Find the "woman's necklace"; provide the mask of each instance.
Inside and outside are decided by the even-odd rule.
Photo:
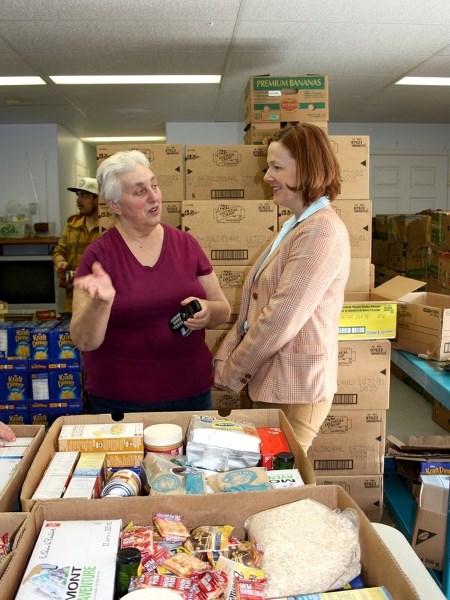
[[[120,230],[122,234],[125,239],[138,245],[139,249],[143,249],[147,244],[150,238],[150,234],[141,237],[141,240],[137,237],[133,236],[124,228],[122,224],[120,224]]]

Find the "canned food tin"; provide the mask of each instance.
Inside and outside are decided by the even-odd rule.
[[[128,496],[139,496],[141,491],[141,481],[138,475],[130,469],[120,469],[112,474],[110,478],[102,490],[101,497],[110,496],[119,496],[123,497]]]

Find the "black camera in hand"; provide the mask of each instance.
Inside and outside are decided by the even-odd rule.
[[[169,320],[169,326],[173,331],[181,333],[185,338],[191,333],[191,329],[190,329],[184,325],[184,321],[193,316],[197,312],[201,311],[201,306],[198,300],[194,299],[195,300],[190,301],[186,306],[182,307],[180,311]]]

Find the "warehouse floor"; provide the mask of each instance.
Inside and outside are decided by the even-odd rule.
[[[390,397],[390,401],[389,408],[387,412],[386,435],[392,435],[405,442],[410,435],[450,435],[450,433],[445,430],[433,421],[431,416],[432,410],[432,406],[431,402],[397,377],[391,374]]]

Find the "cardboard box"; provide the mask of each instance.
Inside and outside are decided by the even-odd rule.
[[[387,241],[382,239],[376,238],[372,238],[372,254],[371,252],[372,263],[378,266],[387,266],[388,262],[389,245]]]
[[[50,461],[58,448],[58,439],[63,425],[88,424],[97,423],[112,424],[117,423],[108,415],[78,415],[76,416],[63,416],[56,420],[48,431],[23,485],[20,498],[23,510],[30,510],[33,505],[31,498]],[[230,419],[235,420],[253,422],[257,427],[272,426],[281,427],[288,441],[291,450],[294,454],[300,472],[305,483],[310,484],[315,482],[314,474],[311,466],[299,444],[292,428],[282,411],[275,409],[254,409],[231,411]],[[174,423],[181,426],[185,436],[191,415],[199,413],[186,411],[177,413],[172,412],[138,413],[127,413],[121,423],[142,422],[144,427],[157,423]],[[200,414],[218,416],[217,411],[205,411]]]
[[[384,436],[386,429],[386,410],[380,409],[366,409],[342,408],[333,405],[325,420],[321,426],[317,437],[321,440],[326,438],[333,438],[337,436],[348,438],[352,438],[361,435],[365,435],[369,438],[373,436]]]
[[[144,153],[150,161],[150,167],[156,176],[159,188],[161,189],[163,201],[168,202],[183,201],[185,196],[184,185],[183,145],[179,144],[153,144],[135,143],[121,144],[113,143],[115,144],[97,145],[96,149],[97,167],[107,158],[113,154],[120,151],[138,150]]]
[[[431,213],[431,242],[436,245],[441,247],[443,249],[450,249],[450,211],[437,210]]]
[[[28,437],[32,436],[34,438],[28,448],[27,452],[21,460],[19,464],[7,486],[0,495],[0,512],[16,511],[20,508],[19,503],[19,498],[21,491],[22,485],[28,473],[38,451],[45,437],[45,430],[43,426],[39,425],[10,425],[17,437]]]
[[[172,226],[179,229],[181,226],[181,201],[166,202],[164,200],[162,203],[162,209],[161,222]]]
[[[29,514],[21,512],[5,512],[0,514],[0,535],[8,534],[10,542],[10,552],[4,557],[0,557],[0,580],[10,561],[23,531],[26,526],[27,519],[29,518]]]
[[[432,420],[445,430],[450,432],[450,410],[442,404],[436,400],[434,400],[432,410]]]
[[[229,391],[212,388],[211,392],[212,400],[212,408],[217,411],[222,416],[228,416],[233,410],[242,409],[250,409],[250,402],[245,391],[242,391],[237,393]]]
[[[267,147],[260,145],[241,145],[186,145],[185,153],[186,200],[255,200],[269,198],[269,187],[263,179],[267,166]]]
[[[227,334],[229,330],[227,329],[205,329],[205,340],[208,347],[211,351],[214,356],[223,340]]]
[[[251,123],[245,128],[244,137],[244,144],[253,145],[255,144],[266,145],[269,138],[273,136],[278,130],[282,128],[283,124],[280,122],[266,122],[262,123]]]
[[[341,192],[338,198],[345,199],[369,199],[369,179],[370,137],[366,135],[328,135],[339,163],[341,172]]]
[[[351,257],[350,270],[348,279],[346,283],[345,290],[346,293],[353,292],[368,293],[371,286],[371,265],[370,258],[357,258]]]
[[[316,476],[341,475],[382,475],[384,468],[384,459],[385,437],[382,433],[381,424],[379,434],[369,436],[364,434],[341,435],[337,434],[329,435],[319,434],[313,441],[307,455],[313,467]]]
[[[346,226],[349,234],[351,249],[351,256],[355,258],[371,258],[372,234],[372,201],[367,199],[364,200],[358,199],[353,200],[349,199],[338,199],[331,203],[331,206],[340,217]]]
[[[447,518],[450,475],[421,475],[421,487],[412,540],[412,547],[425,565],[439,571],[443,571]]]
[[[403,299],[408,293],[423,287],[425,283],[421,281],[399,276],[391,279],[367,293],[346,293],[344,304],[340,317],[339,328],[339,340],[360,339],[393,339],[397,334],[397,307],[398,301]]]
[[[415,214],[400,214],[396,215],[391,215],[387,216],[387,239],[392,242],[407,243],[416,246],[427,246],[431,241],[431,219],[429,215]]]
[[[383,514],[383,475],[347,475],[326,476],[316,476],[316,483],[318,486],[327,485],[338,485],[344,489],[347,493],[357,504],[371,522],[380,522]]]
[[[305,485],[307,486],[268,491],[202,495],[200,502],[198,496],[179,496],[120,498],[110,498],[106,501],[84,500],[63,500],[49,501],[37,504],[30,514],[30,520],[26,529],[21,537],[15,553],[1,580],[2,596],[5,600],[13,598],[27,565],[39,531],[44,520],[94,519],[105,518],[105,506],[109,517],[121,518],[124,523],[133,522],[141,524],[150,524],[151,513],[160,511],[182,515],[187,528],[192,528],[201,525],[221,525],[225,522],[234,525],[234,534],[238,539],[245,536],[244,522],[251,514],[277,506],[308,498],[316,501],[332,509],[344,510],[349,508],[355,510],[359,518],[359,525],[361,552],[362,578],[368,586],[385,585],[392,595],[393,600],[419,600],[419,596],[413,587],[409,579],[400,568],[368,519],[346,492],[341,487],[333,485],[327,486]]]
[[[299,123],[295,121],[290,123],[282,122],[272,122],[257,122],[248,124],[244,133],[244,144],[261,144],[266,145],[271,137],[280,129],[290,124],[295,124]],[[318,126],[326,132],[324,133],[328,133],[328,122],[314,122],[314,124]]]
[[[215,265],[214,269],[220,284],[222,290],[231,307],[231,314],[226,326],[230,327],[236,320],[239,312],[242,294],[242,289],[244,281],[250,269],[250,266],[228,265],[227,266]]]
[[[182,229],[192,234],[199,242],[213,265],[252,265],[264,248],[273,240],[277,225],[277,213],[275,205],[270,200],[230,200],[225,202],[197,201],[186,201],[182,203]]]
[[[328,79],[327,75],[307,74],[309,75],[284,75],[272,76],[266,75],[249,77],[244,93],[245,109],[245,115],[244,119],[245,125],[257,122],[291,122],[295,121],[312,122],[327,122],[329,118]]]
[[[402,296],[399,300],[397,311],[397,338],[393,343],[393,347],[419,355],[423,355],[430,359],[443,361],[450,359],[450,296],[428,292],[412,292]]]
[[[338,388],[333,400],[333,408],[342,408],[346,407],[358,409],[387,409],[389,405],[390,383],[391,345],[390,340],[351,340],[338,342],[339,355],[338,372]]]

